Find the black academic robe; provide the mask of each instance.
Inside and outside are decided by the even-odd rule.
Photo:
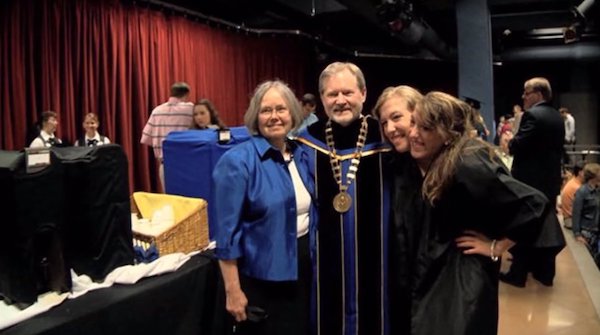
[[[389,184],[384,180],[383,165],[383,154],[391,149],[382,142],[378,122],[368,117],[368,133],[357,174],[348,191],[353,200],[353,204],[348,212],[341,214],[335,211],[332,204],[334,196],[339,192],[330,163],[330,156],[325,137],[325,120],[315,123],[299,136],[298,140],[304,144],[311,157],[311,171],[315,179],[318,210],[318,227],[316,233],[316,243],[314,271],[315,277],[315,308],[313,316],[316,334],[331,335],[346,335],[363,334],[368,335],[387,334],[386,317],[386,279],[385,270],[387,261],[388,191]],[[346,127],[342,127],[334,123],[332,127],[335,145],[342,169],[342,183],[346,182],[348,168],[354,154],[361,123],[359,119]]]
[[[409,168],[399,169],[400,176],[396,175],[393,202],[394,211],[393,230],[394,240],[391,244],[390,273],[396,277],[391,276],[390,285],[392,310],[400,313],[392,318],[392,333],[421,335],[438,334],[459,335],[476,334],[497,334],[498,308],[498,285],[499,263],[481,255],[465,255],[457,248],[454,240],[466,230],[474,230],[482,233],[492,239],[507,237],[519,243],[532,243],[540,228],[542,219],[548,212],[546,198],[538,191],[512,178],[501,163],[492,161],[485,150],[481,149],[464,156],[458,166],[451,184],[434,206],[423,200],[421,193],[421,179],[414,179],[415,170]],[[475,141],[469,145],[478,146]]]

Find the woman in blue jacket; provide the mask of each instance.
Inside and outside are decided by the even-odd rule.
[[[311,267],[309,247],[309,226],[314,225],[313,204],[311,197],[315,188],[308,175],[307,154],[295,142],[288,139],[286,135],[301,123],[302,117],[300,106],[291,90],[282,81],[267,81],[257,87],[244,118],[245,125],[253,136],[249,141],[242,143],[225,153],[216,165],[213,175],[216,190],[217,244],[216,253],[224,280],[226,295],[226,310],[236,319],[236,334],[308,334],[311,279]]]

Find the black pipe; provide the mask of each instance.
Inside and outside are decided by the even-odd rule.
[[[510,62],[531,61],[550,61],[567,60],[591,62],[600,61],[600,43],[584,42],[580,43],[554,46],[532,47],[525,47],[506,50],[501,56],[502,61]]]
[[[430,50],[436,56],[446,60],[455,60],[457,56],[456,49],[450,46],[444,41],[439,36],[423,19],[413,19],[409,25],[397,33],[392,35],[396,37],[404,44],[418,46]],[[361,16],[369,22],[374,25],[389,33],[389,28],[383,24],[377,15],[376,9],[370,1],[366,0],[336,0],[340,3],[356,14]]]

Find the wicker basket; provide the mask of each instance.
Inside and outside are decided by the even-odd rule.
[[[158,250],[159,256],[178,252],[187,253],[205,248],[209,243],[207,211],[207,202],[201,198],[197,207],[191,214],[177,222],[171,227],[157,236],[147,235],[139,232],[133,231],[133,237],[135,245],[154,244]],[[165,197],[166,201],[174,204],[178,201],[182,201],[185,197],[163,194],[157,196]],[[131,212],[136,214],[140,217],[139,211],[133,196],[131,198]]]

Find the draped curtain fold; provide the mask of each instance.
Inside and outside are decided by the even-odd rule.
[[[150,149],[139,143],[142,129],[152,109],[168,99],[171,84],[177,81],[186,81],[191,87],[190,101],[208,98],[214,102],[226,124],[232,126],[241,125],[253,89],[262,81],[277,78],[286,81],[299,96],[305,90],[310,65],[310,47],[307,41],[294,37],[255,36],[211,27],[193,19],[149,8],[145,8],[116,0],[104,1],[98,0],[2,1],[0,5],[0,111],[0,150],[20,150],[26,146],[26,134],[43,110],[53,110],[59,113],[58,136],[72,142],[83,135],[82,123],[85,113],[93,112],[99,115],[101,132],[122,146],[129,159],[130,189],[135,190],[156,191],[158,183],[155,163]]]

